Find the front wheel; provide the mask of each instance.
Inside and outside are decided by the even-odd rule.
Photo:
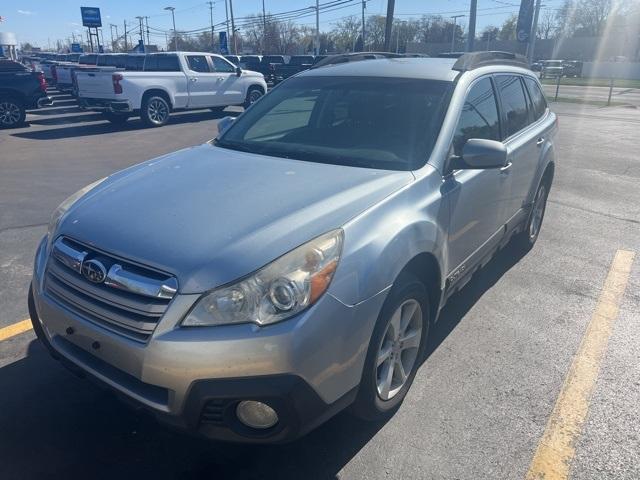
[[[22,103],[14,98],[0,98],[0,128],[14,128],[23,124],[26,117],[26,112]]]
[[[264,94],[263,90],[259,87],[255,86],[251,86],[248,91],[243,106],[245,109],[250,107],[254,103],[260,99]]]
[[[429,330],[429,305],[428,294],[424,284],[411,274],[403,274],[396,282],[380,313],[369,347],[357,399],[351,409],[353,414],[366,420],[378,420],[388,417],[397,409],[406,395],[413,381],[426,347]]]
[[[171,108],[169,102],[164,97],[157,95],[151,95],[144,98],[142,104],[141,113],[140,113],[142,122],[147,126],[152,127],[161,127],[167,123],[170,115]]]

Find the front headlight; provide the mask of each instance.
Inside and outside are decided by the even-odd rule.
[[[90,184],[70,196],[61,203],[52,214],[48,227],[48,235],[49,241],[50,243],[60,221],[60,220],[73,204],[83,196],[109,177],[105,177]]]
[[[287,319],[314,304],[328,288],[338,264],[342,250],[343,234],[342,230],[335,230],[319,237],[291,251],[245,279],[235,284],[217,289],[203,296],[182,323],[183,326],[210,326],[253,322],[261,326]]]

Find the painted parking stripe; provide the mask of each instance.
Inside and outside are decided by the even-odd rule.
[[[13,324],[6,327],[0,328],[0,341],[2,341],[28,331],[32,329],[31,319],[26,319],[24,320]]]
[[[618,250],[615,256],[591,319],[568,373],[526,476],[526,480],[562,480],[568,478],[572,460],[575,454],[575,447],[588,411],[591,396],[599,373],[600,367],[628,281],[635,253],[630,251]]]

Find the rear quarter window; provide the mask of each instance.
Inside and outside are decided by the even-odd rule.
[[[531,99],[533,105],[533,109],[534,119],[536,120],[542,117],[546,111],[547,107],[547,103],[543,93],[540,88],[537,82],[533,79],[529,78],[525,78],[525,83]]]

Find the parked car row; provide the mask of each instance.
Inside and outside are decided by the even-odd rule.
[[[577,77],[581,77],[582,75],[583,61],[551,60],[543,60],[541,61],[535,62],[531,65],[531,69],[534,71],[540,72],[540,78]]]
[[[248,107],[267,92],[267,84],[263,74],[236,66],[222,56],[205,52],[173,52],[146,54],[91,54],[78,56],[74,61],[27,58],[27,66],[16,62],[11,62],[20,73],[11,72],[12,81],[21,85],[10,95],[5,85],[12,85],[7,81],[1,81],[0,98],[0,121],[6,127],[16,127],[24,121],[25,110],[52,101],[46,95],[47,84],[55,85],[60,91],[69,92],[76,96],[81,109],[101,112],[106,119],[115,124],[123,124],[132,116],[139,116],[146,126],[157,127],[166,124],[172,111],[208,108],[215,111],[220,111],[229,106],[238,105]],[[21,75],[40,79],[40,93],[49,100],[31,100],[33,87],[23,78],[13,78]],[[41,67],[41,71],[34,71],[36,63]],[[13,99],[11,104],[6,103],[9,96]]]
[[[310,68],[319,61],[327,57],[324,55],[296,55],[292,56],[276,55],[246,55],[242,56],[232,55],[227,55],[225,58],[238,66],[262,73],[268,82],[275,84],[293,75]]]
[[[20,125],[24,122],[27,110],[41,107],[52,103],[51,99],[47,94],[47,84],[44,75],[41,71],[33,71],[20,63],[12,60],[0,59],[0,128],[12,128]]]

